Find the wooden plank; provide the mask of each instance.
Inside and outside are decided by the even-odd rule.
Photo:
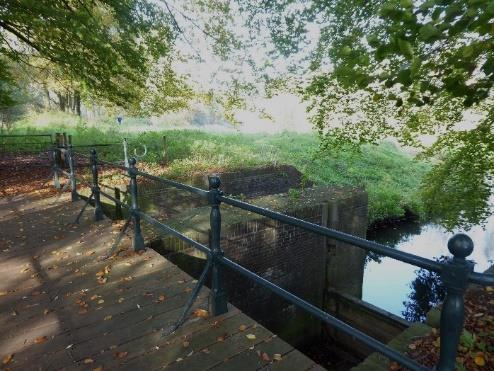
[[[78,226],[70,225],[83,203],[69,203],[64,195],[61,200],[24,196],[19,196],[10,203],[0,199],[0,225],[4,250],[0,250],[0,322],[2,333],[0,340],[0,358],[13,353],[13,360],[4,367],[14,370],[25,370],[34,368],[42,370],[85,370],[97,368],[126,370],[167,368],[172,370],[253,369],[268,367],[283,369],[283,365],[296,365],[302,369],[309,369],[314,363],[234,307],[229,306],[229,312],[219,317],[203,317],[192,314],[195,309],[207,309],[210,290],[203,288],[184,324],[173,334],[163,337],[162,330],[175,323],[190,295],[196,281],[154,251],[149,250],[141,256],[130,251],[130,239],[124,239],[122,253],[106,260],[99,259],[109,252],[110,245],[119,229],[108,220],[97,223],[91,221],[92,209],[88,209],[85,216],[86,220]],[[274,363],[272,359],[274,353],[282,354],[282,360]],[[107,280],[103,283],[97,281],[102,271]],[[263,353],[269,354],[270,360],[263,359]],[[27,238],[28,229],[34,240]]]

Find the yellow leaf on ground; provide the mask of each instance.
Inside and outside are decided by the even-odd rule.
[[[243,332],[244,331],[246,330],[247,326],[245,325],[240,325],[239,327],[239,331]]]
[[[14,354],[9,354],[5,356],[4,355],[2,362],[3,364],[7,364],[11,362],[14,356]]]
[[[281,354],[273,354],[273,360],[277,361],[281,361],[282,359],[282,358]]]
[[[485,359],[482,353],[478,353],[474,359],[475,364],[480,367],[485,366]]]
[[[257,337],[253,334],[248,334],[247,333],[246,338],[250,340],[255,340],[256,338]]]
[[[84,364],[89,364],[94,362],[95,361],[91,358],[87,358],[85,359],[84,360]]]
[[[107,315],[109,316],[105,316],[104,319],[105,321],[110,320],[112,319],[112,315]]]

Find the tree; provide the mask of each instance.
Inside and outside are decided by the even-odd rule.
[[[171,19],[155,3],[145,0],[103,0],[99,1],[87,0],[12,0],[0,3],[0,56],[5,60],[30,66],[36,75],[41,70],[63,86],[59,91],[59,103],[62,108],[72,107],[76,112],[80,111],[80,98],[89,93],[93,98],[129,109],[140,110],[140,103],[147,97],[149,76],[155,65],[169,60],[173,55],[173,44],[175,35],[170,25]],[[0,100],[9,98],[8,92],[0,88]],[[174,77],[168,85],[176,88],[173,82],[180,80]]]
[[[331,146],[343,141],[356,143],[375,142],[390,136],[397,138],[402,144],[415,146],[426,150],[423,155],[434,159],[434,169],[424,183],[424,195],[432,216],[441,217],[446,227],[464,226],[479,223],[490,213],[489,198],[493,191],[494,161],[494,103],[492,98],[494,79],[494,2],[490,0],[283,0],[261,1],[258,7],[252,7],[252,1],[237,0],[237,4],[248,14],[248,24],[269,31],[273,47],[270,57],[286,60],[289,56],[298,55],[293,68],[297,89],[311,103],[312,119],[326,145]],[[461,124],[464,113],[480,112],[480,118],[466,126]],[[432,146],[425,146],[422,140],[424,135],[432,136],[435,140]]]

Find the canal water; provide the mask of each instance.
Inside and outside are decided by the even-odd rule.
[[[380,261],[369,261],[366,266],[364,274],[363,291],[363,300],[382,308],[392,313],[403,317],[402,312],[406,309],[404,304],[412,290],[410,286],[412,282],[416,277],[418,268],[389,258],[381,258]],[[431,259],[438,258],[442,255],[450,256],[447,246],[448,239],[454,234],[435,224],[428,224],[422,225],[417,222],[405,221],[389,226],[375,229],[369,232],[367,238],[407,252]],[[467,233],[474,242],[474,250],[469,258],[475,262],[475,271],[483,272],[494,263],[494,216],[490,216],[484,228],[477,226],[467,231],[454,231]]]

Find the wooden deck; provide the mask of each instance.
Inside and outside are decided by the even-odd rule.
[[[89,207],[79,226],[71,224],[81,207],[83,202],[71,203],[65,195],[60,197],[32,193],[0,199],[0,368],[15,370],[47,370],[70,369],[99,370],[122,369],[219,370],[305,370],[322,368],[234,307],[227,314],[217,317],[204,317],[204,311],[195,311],[177,332],[166,337],[161,337],[161,329],[166,328],[177,319],[195,283],[193,279],[153,250],[137,255],[130,250],[130,239],[124,238],[119,255],[102,261],[121,225],[107,220],[97,223],[92,221],[92,211]],[[207,309],[208,291],[205,287],[193,309]]]

